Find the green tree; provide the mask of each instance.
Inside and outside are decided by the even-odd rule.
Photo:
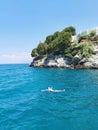
[[[50,44],[53,40],[53,35],[50,35],[46,37],[45,43]]]
[[[56,50],[58,43],[58,38],[57,38],[54,40],[48,45],[47,50],[48,54],[53,53],[54,53],[55,49]]]
[[[60,32],[56,31],[53,35],[53,40],[57,38],[60,34]]]
[[[34,48],[31,53],[32,58],[33,57],[35,57],[39,54],[37,54],[37,50],[38,49]]]
[[[47,36],[46,38],[45,43],[49,44],[59,36],[60,32],[56,31],[58,32],[56,32],[52,35]]]
[[[39,55],[42,55],[47,54],[47,44],[45,43],[40,43],[37,48],[37,51]]]
[[[60,51],[64,51],[66,47],[67,48],[69,46],[70,46],[72,38],[70,33],[69,32],[65,32],[61,34],[58,38],[58,47]]]
[[[76,35],[76,29],[72,26],[70,26],[66,28],[62,31],[65,32],[69,32],[72,36]]]
[[[48,53],[59,53],[57,54],[61,53],[64,53],[64,49],[68,47],[69,45],[70,47],[71,41],[72,37],[71,39],[71,34],[68,32],[61,32],[63,33],[59,33],[61,34],[54,40],[49,44],[48,49],[47,48]]]

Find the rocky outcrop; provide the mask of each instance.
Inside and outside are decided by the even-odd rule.
[[[45,56],[42,58],[38,60],[34,59],[30,66],[39,67],[56,67],[69,68],[72,63],[72,60],[68,58],[64,57],[61,55],[56,56],[52,55],[50,56]]]
[[[87,59],[85,58],[81,58],[77,55],[76,55],[72,58],[71,59],[63,56],[61,55],[56,56],[52,55],[46,56],[47,55],[38,58],[34,58],[32,64],[31,62],[30,66],[37,67],[51,67],[66,68],[74,68],[89,69],[98,69],[98,46],[93,47],[95,48],[94,53],[91,58]]]

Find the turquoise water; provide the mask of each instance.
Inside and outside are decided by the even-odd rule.
[[[31,68],[27,66],[29,65],[0,65],[0,130],[98,130],[98,70],[72,70],[68,69],[48,68]],[[59,93],[47,92],[42,92],[41,90],[47,89],[48,86],[52,86],[55,89],[64,89],[67,91]]]

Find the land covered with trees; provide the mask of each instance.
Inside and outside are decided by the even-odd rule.
[[[51,35],[47,36],[44,42],[43,43],[39,43],[37,47],[32,50],[31,56],[33,57],[37,57],[43,55],[51,55],[49,54],[57,55],[61,54],[65,56],[66,57],[67,57],[71,58],[77,54],[82,57],[87,57],[87,58],[91,56],[93,52],[93,48],[91,40],[86,41],[84,42],[80,42],[84,39],[89,39],[90,37],[94,37],[95,33],[93,30],[89,35],[84,35],[80,37],[78,41],[73,41],[72,43],[72,36],[76,35],[76,29],[73,27],[71,26],[66,28],[60,32],[58,32],[58,31]]]
[[[34,59],[35,61],[43,58],[44,57],[57,56],[62,55],[60,56],[72,59],[77,55],[80,58],[78,59],[83,59],[83,58],[87,59],[91,57],[92,57],[92,56],[94,52],[94,48],[93,44],[98,41],[98,35],[96,35],[96,31],[94,30],[93,30],[87,34],[78,36],[78,39],[73,40],[73,37],[77,36],[76,35],[76,29],[72,26],[69,27],[66,27],[66,28],[59,32],[60,31],[57,31],[53,34],[50,35],[46,37],[44,42],[39,43],[37,47],[32,50],[31,55],[31,56],[35,58]]]

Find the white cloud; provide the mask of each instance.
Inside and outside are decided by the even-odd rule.
[[[13,54],[4,54],[0,56],[4,58],[8,58],[12,59],[17,57],[17,55]]]
[[[0,61],[1,65],[3,62],[4,64],[7,63],[29,63],[33,60],[32,59],[30,55],[30,53],[22,52],[24,53],[10,54],[1,54],[0,57]]]

